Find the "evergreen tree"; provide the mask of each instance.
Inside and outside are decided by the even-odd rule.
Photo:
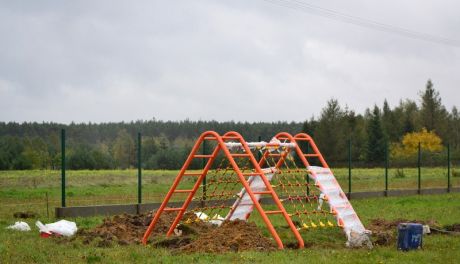
[[[302,132],[303,132],[313,137],[314,137],[316,126],[317,128],[318,122],[313,118],[315,117],[311,117],[311,119],[304,122],[302,126]]]
[[[401,102],[402,113],[400,117],[401,119],[402,117],[402,129],[399,135],[399,137],[401,137],[406,134],[414,132],[422,128],[419,121],[419,110],[416,103],[413,101],[408,99],[403,102]]]
[[[454,149],[458,149],[460,146],[460,115],[455,105],[452,109],[451,113],[449,116],[449,130],[448,128],[449,133],[449,137],[450,141],[449,142]]]
[[[327,102],[327,106],[323,109],[315,131],[315,140],[320,148],[322,153],[331,162],[345,160],[346,152],[346,137],[344,129],[344,113],[336,99],[332,99]]]
[[[371,114],[371,117],[368,123],[367,130],[367,156],[366,158],[367,162],[374,163],[382,161],[384,159],[385,147],[385,138],[384,134],[382,130],[381,121],[381,117],[379,108],[375,105],[373,110]]]
[[[386,99],[385,98],[382,110],[382,126],[385,136],[391,141],[398,141],[399,139],[399,124],[397,120]]]
[[[442,104],[439,92],[434,89],[432,81],[428,79],[425,90],[421,95],[421,102],[422,100],[420,115],[421,113],[422,126],[426,128],[429,132],[434,130],[443,137],[446,131],[447,112],[445,108]]]

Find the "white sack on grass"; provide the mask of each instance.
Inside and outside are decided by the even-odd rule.
[[[20,222],[15,222],[15,224],[13,225],[8,226],[7,229],[9,229],[21,231],[30,231],[31,229],[29,225],[25,222],[19,221]]]
[[[73,236],[77,231],[78,230],[75,222],[73,222],[65,220],[61,220],[54,223],[52,223],[44,225],[39,221],[36,222],[36,226],[39,228],[40,232],[46,233],[50,234],[53,233],[59,234],[65,236]]]

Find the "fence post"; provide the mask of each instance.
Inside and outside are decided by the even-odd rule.
[[[208,175],[205,175],[202,182],[202,204],[203,208],[205,206],[205,202],[207,197],[206,196],[206,190],[207,192],[206,185],[206,176]],[[205,155],[206,155],[206,140],[204,140],[202,146],[202,154]],[[206,164],[206,159],[204,158],[202,158],[202,165],[203,169],[205,168]]]
[[[450,175],[451,173],[450,168],[451,164],[450,157],[450,144],[447,144],[447,163],[448,161],[447,168],[447,191],[450,192],[451,190]]]
[[[385,196],[388,196],[388,176],[389,158],[389,150],[388,141],[386,141],[385,144]]]
[[[351,199],[352,185],[351,181],[352,171],[351,167],[352,167],[351,150],[351,139],[349,139],[348,142],[348,191],[349,197],[347,198]]]
[[[141,146],[141,133],[139,132],[137,136],[139,137],[137,139],[138,143],[137,150],[138,172],[138,204],[141,204],[142,202],[142,173]]]
[[[418,158],[417,162],[418,172],[418,194],[422,193],[421,192],[421,144],[419,141],[418,146]]]
[[[66,169],[66,163],[65,158],[66,160],[65,153],[65,142],[66,136],[65,129],[61,129],[61,205],[62,207],[66,207],[66,173],[65,175]]]

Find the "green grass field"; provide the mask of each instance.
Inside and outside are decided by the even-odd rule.
[[[61,197],[61,184],[60,171],[40,170],[30,170],[28,171],[0,171],[0,201],[2,205],[0,216],[11,214],[15,211],[32,209],[43,215],[47,215],[47,203],[49,208],[59,206]],[[72,171],[67,171],[67,206],[74,206],[104,204],[121,204],[137,202],[137,170],[108,170],[92,171],[88,170]],[[160,202],[168,190],[178,171],[143,170],[143,202]],[[385,190],[384,168],[360,169],[352,169],[352,192]],[[389,189],[417,189],[417,168],[407,168],[403,170],[406,177],[396,177],[396,169],[389,169]],[[447,188],[447,170],[443,168],[422,168],[422,188]],[[338,168],[333,170],[344,191],[348,192],[348,170],[344,168]],[[460,187],[460,177],[451,176],[451,186]],[[193,185],[192,180],[184,185]]]
[[[345,238],[341,231],[337,228],[325,229],[317,231],[304,231],[303,236],[306,241],[314,244],[310,247],[302,250],[294,249],[271,252],[245,252],[221,254],[194,254],[188,255],[180,254],[172,255],[170,251],[137,245],[125,246],[116,246],[109,248],[101,248],[85,245],[80,242],[71,242],[59,243],[52,239],[43,239],[38,236],[38,232],[34,225],[35,219],[26,220],[31,226],[33,230],[25,233],[5,230],[5,227],[15,221],[11,215],[0,218],[0,255],[1,263],[298,263],[302,262],[315,263],[456,263],[460,258],[460,236],[430,235],[424,237],[424,245],[422,250],[407,252],[396,251],[395,245],[387,246],[376,246],[373,250],[361,249],[348,249],[344,246]],[[460,222],[460,193],[455,193],[441,195],[379,198],[351,201],[366,226],[372,218],[381,218],[389,220],[400,218],[424,220],[436,220],[441,226]],[[75,221],[80,228],[86,228],[93,227],[102,221],[101,217],[67,219]],[[261,226],[258,216],[254,215],[253,221]],[[40,217],[44,221],[53,221],[53,218]]]

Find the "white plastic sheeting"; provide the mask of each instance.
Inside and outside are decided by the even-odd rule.
[[[65,236],[73,236],[77,231],[77,227],[75,222],[73,222],[65,220],[61,220],[54,223],[47,224],[45,225],[39,221],[36,222],[36,225],[39,229],[41,233],[54,234],[52,233],[57,234]]]
[[[22,231],[30,231],[31,229],[29,225],[25,222],[19,221],[18,222],[14,222],[16,223],[5,228],[8,229]]]
[[[240,219],[241,220],[247,220],[254,207],[254,204],[248,193],[246,191],[244,187],[239,194],[239,198],[235,202],[233,205],[234,210],[229,212],[225,219],[232,220]],[[266,191],[266,187],[261,177],[255,175],[249,177],[248,180],[250,188],[253,192]],[[275,168],[268,168],[266,169],[262,169],[268,181],[272,181],[271,180],[275,172]],[[254,194],[255,198],[259,200],[262,194]]]

